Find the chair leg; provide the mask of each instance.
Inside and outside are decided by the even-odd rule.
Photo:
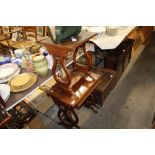
[[[66,106],[58,105],[59,109],[57,115],[60,121],[61,121],[60,124],[61,124],[67,128],[71,128],[75,127],[79,129],[80,127],[78,125],[79,119],[76,113],[73,108],[68,107]]]

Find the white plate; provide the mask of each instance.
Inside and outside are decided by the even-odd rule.
[[[89,26],[91,27],[87,27],[86,30],[90,32],[99,33],[105,33],[106,31],[106,27],[104,26]]]
[[[0,80],[6,79],[7,78],[13,75],[18,69],[18,68],[17,64],[11,63],[6,64],[0,65]]]
[[[15,74],[10,77],[2,80],[0,80],[0,83],[4,83],[9,81],[20,73],[20,68],[18,68],[18,70],[14,73]]]
[[[10,86],[6,84],[0,84],[0,94],[3,100],[6,102],[10,95]]]

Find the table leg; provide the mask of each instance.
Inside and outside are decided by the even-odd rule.
[[[72,127],[81,128],[77,125],[79,121],[79,119],[74,109],[70,107],[59,105],[58,104],[59,109],[57,115],[60,121],[62,121],[59,123],[63,125],[67,128],[74,128]]]
[[[93,91],[93,93],[89,95],[89,96],[85,102],[85,106],[88,108],[92,109],[96,114],[97,112],[96,107],[98,109],[99,108],[96,102],[97,102],[96,96],[94,95],[96,95]]]

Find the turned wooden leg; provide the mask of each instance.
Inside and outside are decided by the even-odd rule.
[[[58,106],[59,108],[57,115],[60,121],[62,122],[59,122],[67,128],[74,128],[72,127],[81,128],[77,125],[79,121],[79,119],[76,113],[73,108],[65,106],[60,105]]]

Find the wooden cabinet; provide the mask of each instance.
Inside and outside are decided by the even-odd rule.
[[[102,82],[101,83],[95,90],[97,101],[97,103],[101,105],[102,106],[104,102],[104,101],[110,92],[114,87],[116,83],[116,72],[113,72],[115,71],[108,69],[104,68],[100,70],[101,78]]]
[[[132,40],[127,40],[123,42],[122,42],[117,48],[110,52],[109,52],[105,58],[104,63],[105,67],[111,69],[115,70],[117,73],[116,77],[116,81],[118,80],[125,69],[130,61],[132,48],[133,42]]]

